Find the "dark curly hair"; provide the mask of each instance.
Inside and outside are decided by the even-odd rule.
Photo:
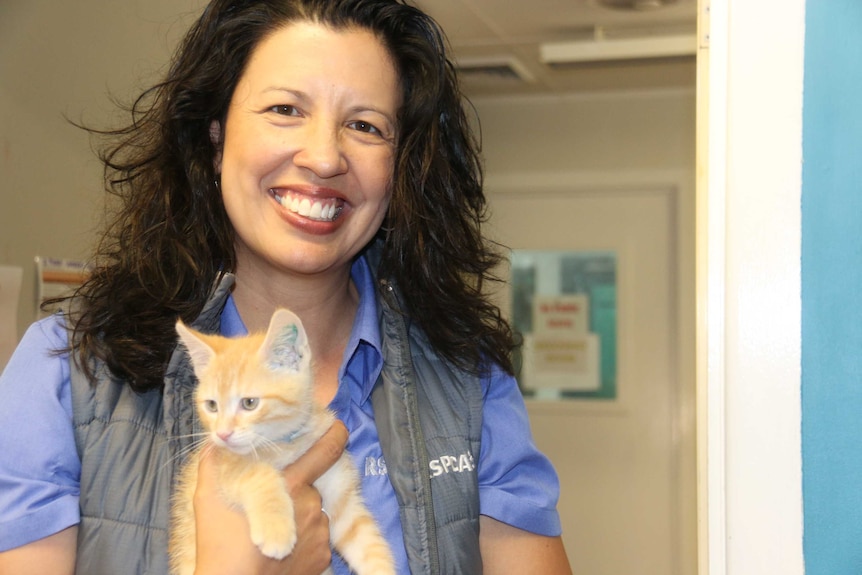
[[[421,11],[398,0],[213,0],[180,44],[165,80],[143,93],[131,106],[131,123],[125,128],[107,131],[90,130],[113,141],[100,155],[105,167],[106,189],[120,199],[96,251],[93,273],[75,295],[77,311],[72,320],[74,349],[81,356],[101,359],[115,376],[139,391],[160,388],[175,341],[173,326],[178,316],[188,322],[198,317],[219,275],[235,270],[234,232],[218,191],[213,160],[218,150],[210,135],[211,122],[224,120],[234,89],[253,50],[267,35],[293,21],[313,21],[338,29],[358,27],[372,31],[394,57],[403,92],[390,204],[381,237],[384,244],[379,275],[393,279],[400,288],[408,315],[421,326],[439,355],[474,373],[493,360],[512,373],[513,333],[483,291],[501,257],[479,231],[486,216],[478,145],[468,124],[454,68],[445,55],[445,38],[436,23]],[[82,368],[93,378],[91,362],[82,362]]]

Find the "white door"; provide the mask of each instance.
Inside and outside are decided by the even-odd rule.
[[[490,193],[492,236],[511,249],[610,251],[617,255],[617,394],[615,400],[527,400],[536,443],[554,462],[563,484],[560,505],[564,540],[575,575],[692,575],[696,569],[694,429],[684,423],[684,411],[693,409],[693,393],[681,393],[678,353],[677,254],[677,195],[672,188],[644,190],[544,193]],[[504,309],[508,309],[509,295],[500,296]],[[694,387],[693,377],[683,384]]]

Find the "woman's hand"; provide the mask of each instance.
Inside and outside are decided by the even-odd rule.
[[[213,465],[208,457],[203,457],[199,466],[198,482],[194,500],[197,542],[196,575],[274,574],[283,575],[318,575],[327,568],[331,560],[328,519],[321,509],[321,497],[311,484],[337,461],[344,449],[347,441],[347,429],[337,420],[330,430],[305,454],[283,471],[289,493],[294,500],[298,539],[295,548],[289,556],[280,561],[263,556],[250,539],[248,523],[243,513],[228,506],[218,495]]]

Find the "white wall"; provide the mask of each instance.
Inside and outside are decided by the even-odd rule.
[[[552,96],[481,98],[474,101],[481,120],[489,185],[516,174],[536,173],[622,174],[628,172],[683,170],[694,173],[694,124],[695,116],[694,81],[690,90],[617,93],[595,93]]]

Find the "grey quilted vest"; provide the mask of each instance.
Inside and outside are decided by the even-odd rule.
[[[431,473],[434,463],[464,455],[479,458],[482,409],[481,387],[476,377],[463,373],[437,357],[422,333],[397,311],[397,290],[381,281],[383,296],[378,298],[384,368],[371,397],[380,440],[391,481],[396,491],[411,573],[429,575],[481,574],[482,568],[478,542],[479,501],[476,471],[459,473]],[[195,433],[200,431],[192,401],[195,380],[186,353],[179,348],[172,356],[166,374],[164,392],[134,393],[128,386],[113,380],[104,365],[97,368],[98,383],[92,386],[72,364],[73,418],[77,447],[82,462],[79,535],[76,572],[80,575],[167,574],[167,533],[172,482]],[[219,330],[220,316],[234,279],[228,275],[219,285],[193,326],[213,334]]]

